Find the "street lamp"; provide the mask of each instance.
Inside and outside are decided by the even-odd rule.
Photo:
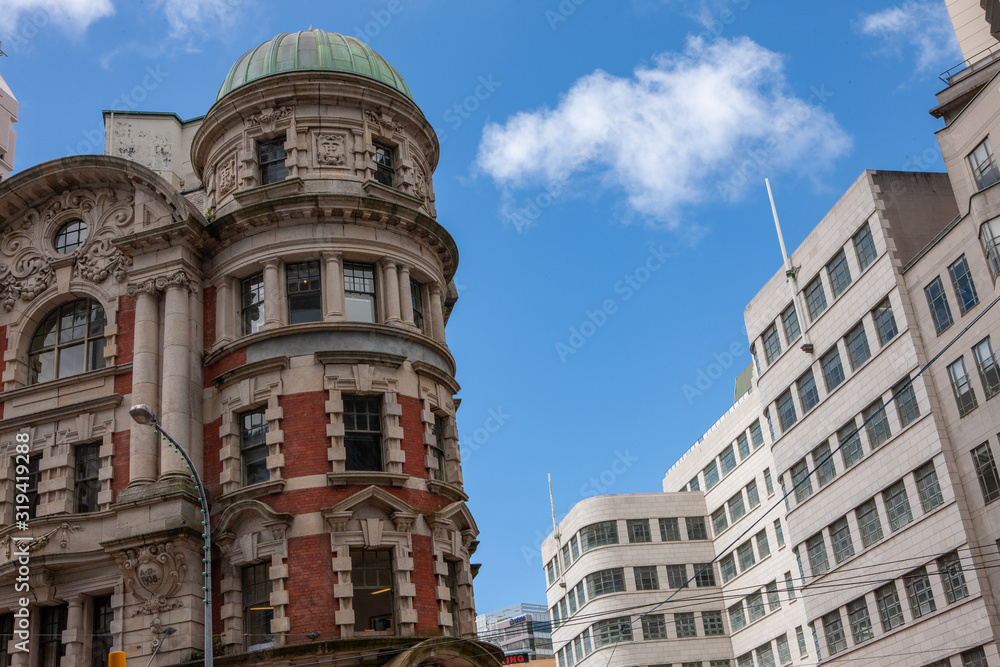
[[[175,439],[166,432],[159,423],[156,414],[150,406],[143,404],[131,406],[129,413],[133,420],[140,425],[151,425],[156,433],[169,442],[184,459],[195,483],[200,498],[204,541],[203,554],[204,600],[204,667],[213,667],[214,650],[212,628],[212,616],[211,559],[211,533],[209,507],[207,499],[207,492],[196,467],[188,454]]]

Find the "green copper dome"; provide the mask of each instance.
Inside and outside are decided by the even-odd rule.
[[[376,80],[394,88],[412,100],[410,90],[398,71],[383,58],[364,43],[355,38],[317,29],[293,33],[283,33],[244,54],[232,67],[217,95],[216,102],[230,92],[253,81],[285,72],[296,71],[329,71],[350,73]]]

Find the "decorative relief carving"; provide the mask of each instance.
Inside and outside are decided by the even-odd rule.
[[[182,606],[180,600],[169,600],[178,590],[187,572],[186,557],[170,542],[161,544],[145,545],[137,549],[129,549],[116,555],[116,559],[123,575],[125,589],[142,601],[141,607],[133,612],[133,615],[152,615]]]
[[[127,287],[127,293],[131,298],[143,292],[151,294],[161,292],[171,286],[184,286],[192,292],[197,292],[199,287],[198,282],[185,271],[181,270],[174,273],[168,276],[160,276],[152,278],[136,283],[130,283]]]
[[[428,179],[425,171],[422,165],[419,162],[415,164],[414,173],[414,194],[421,199],[427,199],[430,191],[428,183]]]
[[[246,121],[246,127],[260,127],[266,131],[272,131],[277,121],[286,118],[292,114],[294,108],[287,106],[277,108],[271,107],[263,109],[260,113],[250,116]]]
[[[236,156],[232,155],[219,164],[218,169],[216,183],[218,196],[225,195],[236,187],[237,177]]]
[[[60,549],[67,549],[69,544],[69,534],[84,530],[80,525],[74,525],[64,522],[42,535],[28,539],[17,539],[16,545],[13,538],[9,535],[0,540],[0,544],[4,549],[7,560],[10,560],[15,549],[20,552],[34,552],[45,548],[56,534],[60,533],[59,542]]]
[[[385,130],[391,131],[402,132],[402,125],[395,121],[392,116],[386,113],[377,113],[370,110],[365,110],[365,117],[368,122]]]
[[[327,133],[317,135],[317,161],[320,165],[329,166],[346,166],[346,134],[342,133]]]

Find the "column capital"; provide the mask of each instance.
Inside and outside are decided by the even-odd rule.
[[[436,296],[440,296],[443,292],[443,290],[439,283],[435,281],[428,283],[428,287],[430,294]]]
[[[341,251],[337,251],[327,250],[320,253],[321,258],[325,261],[341,261],[343,257],[343,253]]]
[[[130,297],[134,297],[141,293],[154,294],[160,293],[171,287],[181,287],[187,289],[194,294],[199,290],[200,282],[186,270],[180,270],[170,274],[154,277],[127,285],[126,292]]]
[[[397,270],[397,263],[394,259],[387,257],[383,257],[380,261],[384,269],[391,270]]]

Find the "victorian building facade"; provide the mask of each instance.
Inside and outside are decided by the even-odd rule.
[[[216,662],[251,663],[335,654],[349,663],[496,665],[499,649],[476,641],[472,584],[478,529],[466,505],[455,419],[460,400],[444,329],[457,296],[453,281],[459,255],[450,234],[436,221],[432,175],[440,154],[437,138],[396,70],[362,42],[333,33],[313,30],[280,35],[243,55],[230,71],[206,116],[186,122],[172,114],[106,113],[106,155],[65,158],[26,169],[0,185],[0,345],[3,349],[3,391],[0,395],[0,633],[22,626],[17,614],[26,594],[30,653],[3,641],[2,665],[42,667],[102,665],[109,649],[161,665],[200,659],[206,607],[212,608]],[[150,427],[129,420],[129,405],[148,404],[199,468],[211,506],[213,595],[203,602],[203,529],[199,492],[182,458]],[[19,552],[31,552],[28,592],[15,594]]]

